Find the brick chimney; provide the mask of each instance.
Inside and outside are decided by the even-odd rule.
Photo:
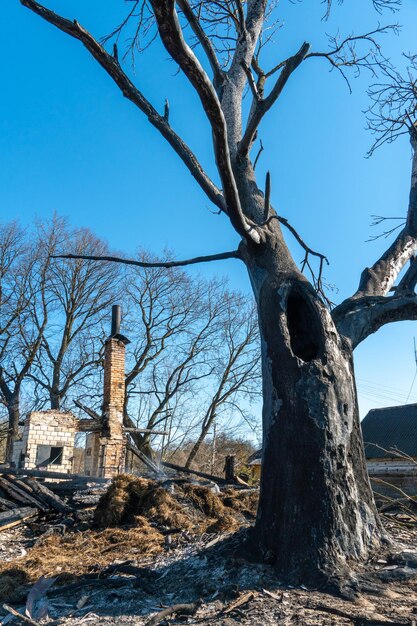
[[[126,442],[123,430],[123,411],[125,391],[125,354],[126,346],[130,341],[120,333],[121,311],[120,305],[113,305],[112,310],[112,318],[111,333],[105,343],[104,358],[104,387],[102,411],[103,429],[100,438],[99,476],[110,478],[123,471],[124,467]]]

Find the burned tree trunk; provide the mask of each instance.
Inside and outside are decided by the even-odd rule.
[[[384,539],[366,472],[353,370],[352,351],[360,341],[386,323],[402,319],[417,319],[417,298],[415,294],[417,261],[413,258],[417,248],[417,158],[414,152],[412,185],[407,221],[395,240],[377,262],[363,273],[358,291],[330,315],[320,296],[320,288],[315,288],[302,276],[283,238],[279,224],[284,224],[308,254],[314,254],[287,220],[271,210],[269,176],[264,195],[257,184],[254,170],[260,151],[253,164],[250,155],[262,120],[281,96],[291,78],[307,58],[325,59],[333,67],[358,69],[386,62],[375,36],[388,31],[385,26],[363,36],[351,35],[323,52],[311,51],[308,42],[269,71],[262,70],[262,35],[271,2],[255,0],[239,3],[238,20],[233,12],[212,11],[211,3],[198,3],[198,7],[171,0],[149,0],[162,45],[198,95],[212,134],[214,155],[221,188],[212,181],[186,143],[175,133],[166,116],[162,117],[125,73],[120,63],[77,21],[64,18],[34,0],[20,0],[23,5],[83,44],[121,90],[167,140],[213,204],[226,215],[241,238],[240,250],[168,264],[172,267],[227,258],[241,258],[247,266],[257,304],[262,346],[263,376],[263,420],[264,446],[260,501],[252,542],[262,559],[275,564],[283,579],[316,583],[324,577],[345,576],[351,561],[365,559]],[[215,40],[230,28],[230,47],[219,52]],[[388,296],[399,273],[409,260],[413,260],[393,297]],[[111,260],[137,265],[141,263],[110,257],[80,256],[76,258]],[[253,97],[249,107],[241,107],[247,85]],[[358,40],[370,46],[361,54],[354,49]],[[416,127],[410,118],[413,142],[417,143]],[[373,3],[376,8],[393,4],[388,0]],[[113,34],[118,36],[132,13]],[[138,38],[144,24],[135,25]],[[390,137],[383,125],[383,137]],[[143,268],[159,265],[142,263]],[[205,70],[209,65],[213,78]]]
[[[349,561],[362,559],[380,544],[383,535],[366,470],[360,427],[351,349],[349,342],[340,336],[328,311],[310,284],[301,276],[293,272],[268,274],[264,267],[249,262],[249,271],[257,299],[262,343],[264,404],[263,409],[263,464],[259,510],[253,536],[255,549],[264,561],[275,564],[280,574],[288,580],[315,583],[334,574],[345,575]]]

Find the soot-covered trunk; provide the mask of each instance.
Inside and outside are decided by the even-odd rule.
[[[263,359],[263,459],[259,510],[253,536],[254,548],[266,562],[273,563],[282,577],[289,581],[315,583],[329,577],[345,577],[351,561],[364,559],[379,545],[383,535],[366,470],[360,426],[351,348],[348,342],[339,335],[330,314],[309,283],[301,276],[294,273],[274,275],[250,263],[249,271],[258,303]]]

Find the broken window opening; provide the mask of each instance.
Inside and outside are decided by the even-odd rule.
[[[53,446],[49,446],[41,444],[37,446],[36,462],[36,466],[38,467],[50,465],[61,465],[63,457],[63,447]]]

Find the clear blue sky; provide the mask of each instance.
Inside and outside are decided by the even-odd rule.
[[[6,0],[2,9],[3,20],[1,70],[3,87],[0,102],[0,219],[18,218],[26,225],[36,216],[49,216],[55,211],[69,217],[73,225],[89,227],[108,241],[112,248],[132,254],[139,245],[157,253],[167,246],[180,258],[223,251],[236,247],[237,237],[225,218],[211,213],[209,203],[173,152],[137,109],[124,99],[104,72],[81,46],[22,7],[18,0]],[[366,75],[353,82],[354,93],[350,96],[344,82],[321,60],[309,60],[297,71],[274,110],[270,112],[259,132],[265,147],[258,168],[261,181],[267,169],[271,171],[273,205],[296,226],[310,245],[328,255],[331,263],[325,278],[338,287],[337,301],[355,291],[361,270],[374,260],[388,242],[364,243],[372,231],[370,214],[400,215],[406,212],[410,174],[410,149],[406,138],[383,148],[371,159],[364,158],[372,140],[365,128],[366,88],[372,78]],[[400,13],[379,16],[371,8],[371,0],[348,0],[340,7],[335,1],[331,20],[322,22],[323,5],[317,0],[294,4],[281,0],[279,11],[284,23],[266,57],[266,65],[273,64],[296,50],[305,39],[317,50],[326,49],[325,33],[368,31],[378,23],[401,22],[401,36],[386,35],[382,39],[386,55],[399,62],[402,51],[416,52],[417,0],[404,0]],[[358,347],[355,359],[362,415],[375,406],[399,404],[405,401],[414,375],[413,337],[417,334],[417,324],[403,323],[387,327]],[[171,102],[170,123],[189,143],[215,178],[208,127],[195,96],[158,44],[137,60],[135,71],[127,65],[138,86],[161,112],[166,98]],[[45,0],[46,5],[78,21],[98,37],[108,33],[129,5],[122,2],[103,3],[99,0]],[[250,291],[244,268],[236,260],[199,268],[204,275],[228,274],[234,287]],[[294,247],[295,258],[302,259],[302,252]],[[417,383],[410,398],[417,400]]]

